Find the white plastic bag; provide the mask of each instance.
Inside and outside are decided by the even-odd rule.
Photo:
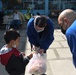
[[[42,55],[39,53],[34,53],[33,56],[29,62],[27,66],[28,73],[33,74],[42,74],[46,72],[46,59],[44,58],[44,54]]]

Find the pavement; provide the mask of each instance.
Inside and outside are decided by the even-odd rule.
[[[55,19],[52,19],[52,20],[54,24],[55,29],[54,32],[54,36],[55,40],[53,41],[52,45],[50,45],[49,49],[47,51],[47,69],[46,74],[49,75],[76,75],[76,70],[72,62],[72,56],[69,48],[67,43],[65,35],[62,34],[60,30],[60,28],[57,23],[57,19],[53,18]],[[27,55],[31,53],[29,41],[28,43],[28,39],[26,35],[26,28],[24,25],[24,28],[20,29],[19,30],[19,31],[21,35],[21,40],[18,48],[20,51],[24,51],[26,54]],[[3,33],[6,31],[2,29],[0,29],[0,49],[5,43],[3,39]],[[4,68],[5,67],[0,64],[0,75],[8,75]],[[25,75],[30,75],[27,70],[27,66],[26,69]]]

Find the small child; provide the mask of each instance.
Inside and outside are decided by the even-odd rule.
[[[17,31],[13,29],[10,29],[7,31],[6,32],[4,35],[4,39],[6,43],[7,44],[3,46],[0,51],[0,60],[1,64],[5,66],[5,68],[9,75],[24,75],[26,65],[27,65],[30,59],[31,57],[32,59],[32,54],[31,54],[25,58],[24,57],[24,53],[19,52],[17,49],[18,46],[20,41],[20,35]]]

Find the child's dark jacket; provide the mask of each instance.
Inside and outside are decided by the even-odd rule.
[[[0,61],[2,65],[5,65],[5,68],[7,72],[11,75],[19,75],[25,72],[25,67],[28,63],[29,62],[29,58],[28,57],[24,59],[22,55],[20,55],[20,52],[15,48],[7,48],[5,44],[1,49],[0,52]]]

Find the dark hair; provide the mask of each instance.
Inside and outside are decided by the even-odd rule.
[[[16,40],[19,36],[20,38],[20,36],[19,32],[13,29],[11,29],[7,30],[4,34],[4,39],[7,45],[11,40]]]
[[[39,11],[38,13],[37,11],[37,15],[40,15]]]
[[[47,23],[47,18],[44,16],[39,16],[41,17],[37,17],[35,21],[35,25],[41,27],[45,27]]]

